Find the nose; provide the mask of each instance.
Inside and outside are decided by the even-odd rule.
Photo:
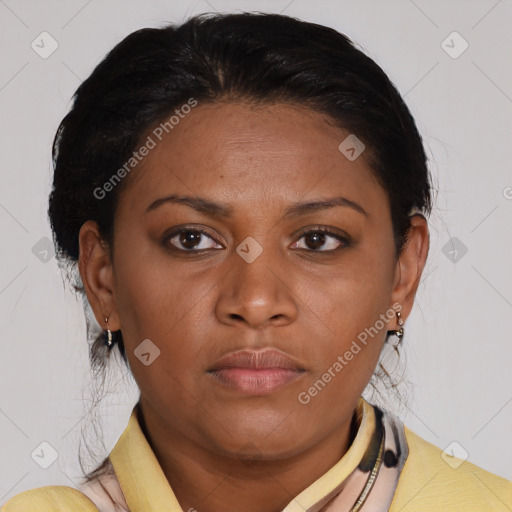
[[[269,248],[264,248],[263,252],[253,261],[249,263],[234,251],[230,258],[231,270],[221,284],[221,288],[216,305],[216,314],[220,322],[228,325],[245,324],[254,329],[263,329],[269,326],[285,326],[294,322],[298,314],[297,302],[298,298],[294,292],[293,277],[286,269],[288,261],[284,255],[280,256]]]

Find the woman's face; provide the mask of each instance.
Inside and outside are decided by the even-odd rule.
[[[400,302],[404,319],[410,309],[426,255],[426,226],[422,218],[414,221],[420,229],[400,260],[396,261],[388,197],[370,171],[363,152],[357,159],[337,148],[350,134],[330,125],[326,117],[305,108],[281,105],[252,107],[245,104],[223,103],[198,105],[159,140],[153,132],[148,132],[157,144],[127,178],[115,218],[113,261],[108,261],[100,245],[93,242],[91,222],[81,231],[81,271],[98,322],[105,328],[103,317],[108,313],[110,330],[121,329],[130,366],[141,392],[144,415],[154,426],[222,455],[279,459],[301,453],[348,425],[357,401],[375,369],[387,330],[397,328],[394,305]],[[235,360],[225,366],[218,359],[238,351],[266,351],[273,348],[291,360],[288,368],[278,360],[262,358],[272,369],[242,368],[248,361]]]

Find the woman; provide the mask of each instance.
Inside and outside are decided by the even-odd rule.
[[[432,204],[430,180],[422,141],[410,112],[383,71],[342,35],[331,29],[278,15],[238,14],[194,17],[178,27],[138,30],[115,47],[76,92],[74,105],[59,127],[54,143],[54,185],[48,209],[60,258],[77,263],[85,295],[106,336],[95,340],[91,356],[98,361],[118,348],[141,390],[125,431],[108,457],[79,490],[61,486],[32,489],[12,498],[1,511],[71,510],[76,511],[337,511],[511,510],[512,483],[449,455],[409,431],[396,416],[360,398],[377,367],[385,343],[399,349],[428,253],[429,239],[427,220]]]

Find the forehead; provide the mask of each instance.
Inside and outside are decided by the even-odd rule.
[[[330,117],[303,107],[286,104],[264,105],[253,105],[242,103],[216,103],[203,105],[199,104],[187,114],[174,119],[175,124],[164,130],[157,123],[149,129],[143,139],[151,138],[153,147],[127,179],[121,201],[130,211],[138,211],[163,194],[176,192],[210,197],[225,202],[239,201],[246,205],[268,201],[289,203],[307,197],[333,196],[333,189],[352,195],[351,199],[366,203],[382,200],[383,191],[374,176],[363,155],[351,161],[337,147],[351,134],[333,125]]]

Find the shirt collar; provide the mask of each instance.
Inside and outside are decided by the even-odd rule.
[[[133,409],[127,426],[109,456],[127,503],[131,512],[144,512],[151,510],[174,512],[183,512],[161,467],[140,426],[137,415],[138,403]],[[325,501],[326,497],[335,494],[349,475],[356,469],[366,450],[375,431],[376,420],[373,407],[361,397],[356,407],[357,433],[351,445],[343,457],[325,473],[292,500],[282,512],[302,512],[306,510],[316,510],[315,505]]]

